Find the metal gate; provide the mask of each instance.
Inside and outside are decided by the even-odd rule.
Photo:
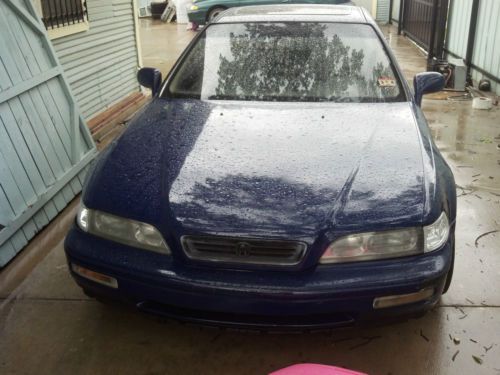
[[[433,57],[441,58],[443,54],[449,0],[405,0],[402,2],[403,8],[403,14],[402,29],[405,34],[428,52],[430,61]]]
[[[62,68],[56,56],[46,31],[30,0],[1,0],[0,5],[0,268],[18,253],[28,241],[64,208],[81,190],[85,170],[96,153],[96,148],[89,131],[72,94]]]

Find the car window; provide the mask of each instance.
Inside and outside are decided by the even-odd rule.
[[[305,101],[361,102],[404,101],[405,97],[400,81],[378,36],[371,26],[362,24],[330,23],[308,23],[290,22],[286,23],[263,23],[215,24],[208,26],[176,70],[164,95],[177,98],[195,98],[207,100]]]

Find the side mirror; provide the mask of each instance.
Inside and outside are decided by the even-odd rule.
[[[152,90],[152,95],[155,96],[159,90],[162,82],[161,72],[155,68],[145,67],[140,69],[137,73],[137,78],[139,83],[143,86]]]
[[[416,75],[414,79],[415,101],[418,106],[421,106],[422,100],[424,94],[432,93],[440,91],[445,87],[445,80],[442,74],[435,72],[424,72]]]

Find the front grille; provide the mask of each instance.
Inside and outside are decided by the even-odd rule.
[[[296,241],[270,240],[241,238],[210,236],[183,236],[181,240],[185,254],[191,259],[196,260],[214,262],[222,262],[244,264],[274,265],[283,266],[292,266],[298,264],[305,255],[306,247],[304,243]]]

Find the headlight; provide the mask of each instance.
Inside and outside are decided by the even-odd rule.
[[[130,246],[158,252],[170,255],[170,251],[159,231],[152,225],[145,223],[120,217],[100,211],[88,209],[81,203],[77,216],[77,224],[82,230],[91,234]]]
[[[438,249],[444,245],[448,239],[449,235],[449,222],[446,213],[442,212],[438,219],[432,224],[423,228],[425,243],[425,252],[429,252]]]
[[[449,221],[444,211],[433,224],[423,227],[356,234],[349,235],[341,238],[335,241],[330,245],[322,256],[319,262],[323,264],[373,260],[387,258],[393,258],[417,254],[436,250],[442,247],[448,239],[449,235]]]
[[[420,240],[422,231],[418,228],[403,229],[380,232],[372,232],[359,234],[355,234],[340,238],[332,243],[327,249],[321,258],[319,263],[337,263],[357,261],[362,261],[405,256],[421,252]]]
[[[192,5],[190,8],[191,11],[194,11],[199,9],[200,8],[196,5]]]

